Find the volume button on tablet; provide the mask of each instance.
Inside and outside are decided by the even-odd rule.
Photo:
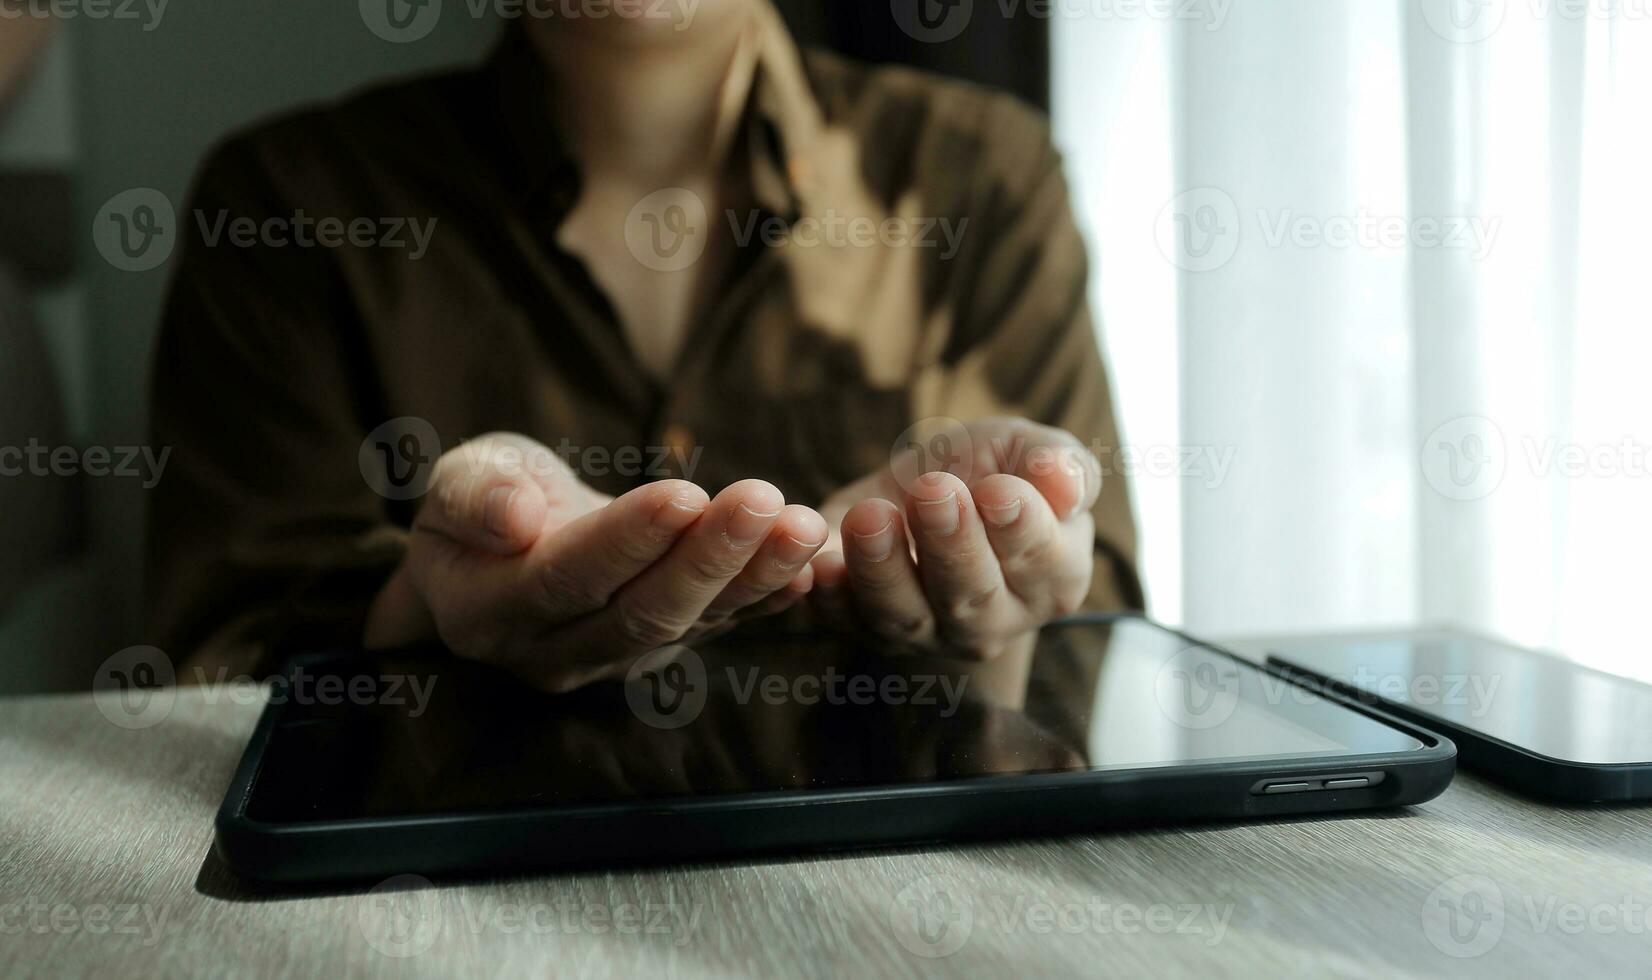
[[[1265,785],[1263,792],[1268,795],[1305,792],[1316,788],[1315,783],[1305,782],[1277,782]]]
[[[1335,790],[1359,788],[1364,788],[1370,785],[1370,779],[1366,777],[1357,777],[1340,779],[1327,780],[1323,786],[1328,790]]]

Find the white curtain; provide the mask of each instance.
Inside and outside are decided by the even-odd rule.
[[[1056,4],[1056,127],[1095,260],[1094,295],[1129,448],[1111,461],[1135,485],[1150,602],[1159,617],[1211,635],[1453,622],[1629,673],[1651,672],[1652,428],[1652,16],[1646,0],[1219,0],[1136,4],[1079,1]]]

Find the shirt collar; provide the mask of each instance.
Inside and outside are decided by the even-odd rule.
[[[733,146],[749,155],[752,189],[760,208],[787,221],[795,220],[800,208],[793,168],[787,163],[821,128],[821,110],[797,46],[778,15],[766,1],[761,4],[753,42],[759,46],[750,97],[740,106]],[[485,65],[505,138],[507,176],[528,211],[560,222],[579,199],[581,180],[580,169],[550,111],[547,73],[525,29],[512,23]]]

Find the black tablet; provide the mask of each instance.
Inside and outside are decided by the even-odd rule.
[[[1081,832],[1146,823],[1322,813],[1424,802],[1440,793],[1451,779],[1455,749],[1449,741],[1367,709],[1350,707],[1143,619],[1099,617],[1066,622],[1044,630],[1034,651],[981,666],[886,656],[844,640],[788,637],[747,638],[661,652],[637,663],[628,678],[552,697],[441,653],[302,657],[278,681],[217,818],[217,849],[230,868],[251,879],[286,882],[696,860],[769,852]]]
[[[1565,659],[1456,630],[1448,630],[1258,641],[1279,669],[1298,672],[1306,683],[1324,683],[1344,694],[1448,735],[1458,745],[1462,763],[1490,779],[1542,799],[1567,802],[1616,802],[1652,800],[1652,686],[1596,670]]]

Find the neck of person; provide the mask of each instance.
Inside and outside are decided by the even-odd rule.
[[[714,178],[726,163],[728,116],[742,105],[756,67],[743,54],[743,41],[755,25],[749,16],[723,18],[664,36],[633,37],[632,32],[595,30],[559,25],[535,31],[532,38],[552,80],[552,111],[586,173],[641,186],[666,187],[696,179]]]

